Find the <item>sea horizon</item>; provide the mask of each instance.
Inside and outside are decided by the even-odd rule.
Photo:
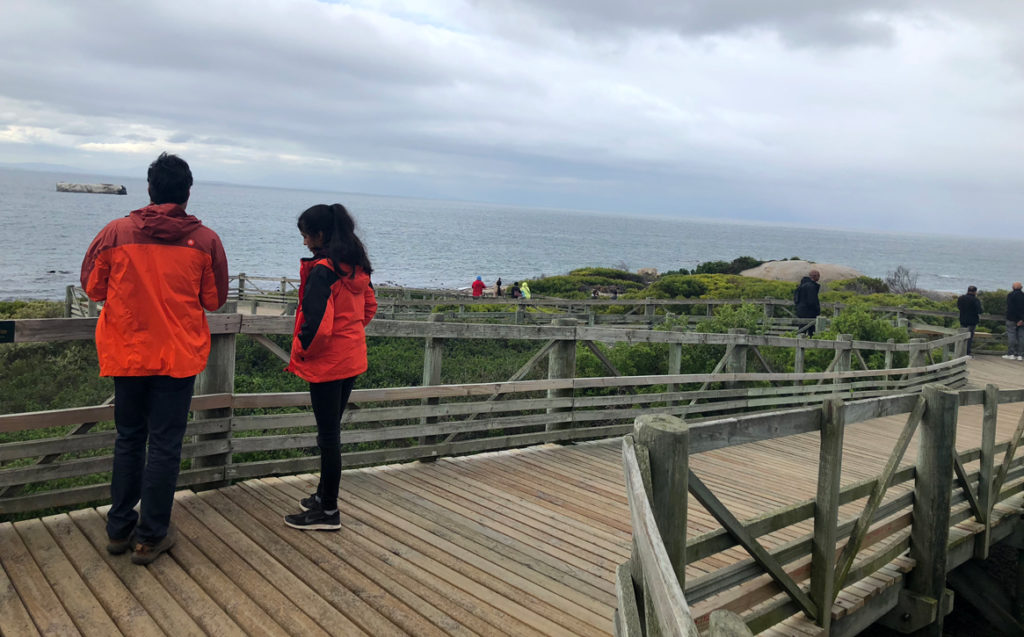
[[[901,265],[918,274],[921,289],[955,293],[972,284],[982,289],[1008,289],[1012,281],[1024,278],[1016,269],[1021,241],[1003,238],[974,238],[936,233],[885,232],[798,225],[767,220],[707,219],[648,214],[530,207],[450,199],[434,199],[196,181],[188,209],[223,237],[231,274],[243,272],[251,276],[295,277],[304,249],[294,223],[301,210],[316,203],[342,201],[354,215],[381,284],[438,289],[464,289],[479,275],[490,285],[500,276],[504,282],[562,274],[581,267],[655,268],[660,272],[693,267],[702,262],[750,256],[763,261],[801,259],[852,267],[867,276],[881,278]],[[148,203],[144,179],[79,172],[57,172],[0,166],[0,219],[7,231],[0,235],[0,299],[63,298],[65,285],[78,283],[77,272],[87,245],[104,224]],[[83,183],[116,182],[129,188],[127,196],[55,192],[55,182],[77,180]],[[966,249],[970,241],[985,241],[985,249]],[[45,230],[52,230],[52,240],[39,241]]]

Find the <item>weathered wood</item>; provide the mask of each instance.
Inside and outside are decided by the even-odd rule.
[[[754,557],[768,573],[800,607],[803,612],[813,619],[817,617],[819,610],[810,598],[783,569],[776,559],[769,554],[757,540],[750,536],[740,522],[704,484],[691,470],[689,477],[689,485],[690,491],[706,510],[735,537],[738,543]]]
[[[201,394],[216,394],[220,393],[233,394],[234,389],[236,341],[236,334],[212,334],[210,352],[206,367],[196,378],[196,393]],[[231,465],[232,455],[229,446],[222,454],[211,456],[202,456],[194,458],[193,467],[200,469],[223,467]],[[230,418],[233,412],[231,405],[225,407],[196,410],[195,415],[197,419]],[[202,434],[196,436],[196,442],[215,440],[229,441],[231,437],[230,432]],[[230,482],[223,481],[199,486],[209,488],[226,485]]]
[[[991,542],[991,531],[992,523],[991,518],[994,502],[994,474],[995,440],[998,416],[998,388],[992,384],[987,384],[984,390],[984,403],[979,471],[978,502],[983,514],[982,522],[985,526],[983,532],[979,534],[976,540],[974,554],[976,559],[988,559]]]
[[[842,473],[842,457],[845,408],[840,400],[830,400],[824,404],[820,438],[816,502],[814,508],[814,528],[811,552],[811,568],[810,599],[819,611],[815,622],[826,631],[830,630],[831,618],[830,610],[836,591],[842,586],[837,586],[835,571],[837,531],[840,502],[840,477]]]
[[[621,620],[621,626],[617,633],[626,637],[642,637],[642,632],[637,600],[628,562],[620,565],[616,570],[616,592],[618,604],[617,620]]]
[[[643,565],[643,573],[648,585],[646,590],[656,611],[658,624],[663,635],[675,637],[700,637],[661,539],[654,516],[647,499],[636,458],[632,436],[623,437],[623,461],[627,495],[629,500],[631,521],[636,541],[637,557]]]
[[[835,578],[836,592],[845,585],[851,568],[877,510],[880,506],[902,460],[908,446],[923,418],[926,410],[926,399],[922,396],[918,400],[891,453],[881,474],[877,479],[863,511],[859,517],[840,555]]]
[[[927,405],[920,429],[921,433],[916,466],[915,490],[911,547],[911,556],[918,564],[908,577],[907,591],[935,600],[942,600],[944,596],[949,532],[949,516],[953,469],[952,461],[956,432],[958,401],[956,393],[941,390],[933,385],[924,388]],[[926,627],[925,634],[941,637],[944,615],[939,612],[935,621]]]
[[[290,363],[290,357],[289,353],[285,351],[267,336],[263,334],[249,334],[249,337],[255,341],[277,357],[280,360],[286,363]]]
[[[997,474],[992,488],[994,493],[999,494],[1006,480],[1006,476],[1017,449],[1024,434],[1024,412],[1022,412],[1015,431],[1010,439],[1010,443],[1005,452],[1004,458]]]
[[[576,349],[575,340],[556,340],[549,353],[548,362],[548,379],[574,378],[576,369]],[[555,389],[548,389],[547,395],[549,399],[573,397],[573,390]],[[555,319],[551,325],[558,327],[571,327],[576,325],[576,321],[568,319]],[[566,423],[553,423],[547,424],[547,430],[552,431],[565,428]],[[547,408],[549,414],[561,411],[571,412],[571,408]]]
[[[747,353],[748,347],[746,344],[734,343],[732,347],[727,351],[725,359],[725,370],[726,374],[742,374],[746,372],[747,362]],[[742,328],[732,328],[728,330],[730,336],[747,336],[747,330]],[[728,388],[734,388],[737,386],[736,381],[732,380],[727,380],[724,385]]]
[[[675,573],[680,587],[685,588],[686,544],[687,540],[688,448],[688,426],[679,419],[669,416],[642,416],[635,419],[633,436],[636,445],[646,447],[649,454],[652,486],[651,505],[668,557]]]

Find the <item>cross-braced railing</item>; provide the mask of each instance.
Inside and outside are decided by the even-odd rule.
[[[743,622],[756,633],[800,612],[828,634],[847,634],[848,625],[836,624],[833,609],[844,587],[881,571],[901,577],[903,587],[881,617],[903,631],[938,625],[952,598],[945,588],[946,572],[955,566],[948,550],[951,526],[973,519],[976,526],[971,550],[955,559],[985,558],[993,542],[1009,534],[1018,515],[996,514],[995,505],[1024,491],[1024,463],[1015,457],[1024,429],[1024,414],[1010,438],[995,444],[998,405],[1024,402],[1024,390],[1001,391],[991,385],[984,390],[953,391],[929,385],[922,394],[850,401],[828,400],[823,406],[688,425],[670,416],[640,416],[623,444],[623,456],[634,534],[633,557],[618,570],[619,609],[616,623],[622,635],[687,634],[716,621],[706,609],[694,617],[689,608],[717,595],[715,607],[743,614]],[[816,497],[741,522],[691,468],[692,455],[713,449],[819,431]],[[909,415],[879,476],[841,487],[844,435],[850,425],[903,412]],[[959,452],[955,446],[959,406],[984,405],[981,447]],[[719,529],[687,538],[689,495],[721,525]],[[719,558],[731,563],[688,581],[686,567],[739,546],[749,558]],[[787,527],[803,530],[799,536],[765,544],[766,536]],[[916,434],[918,455],[913,466],[904,466],[904,456]],[[850,511],[850,504],[865,499],[860,512]],[[995,465],[995,453],[1004,449],[1002,464]]]

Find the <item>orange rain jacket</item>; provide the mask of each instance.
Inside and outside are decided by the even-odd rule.
[[[91,300],[105,302],[96,327],[96,340],[101,376],[135,376],[164,375],[180,378],[194,376],[205,368],[210,348],[210,334],[204,310],[216,310],[226,302],[228,287],[228,274],[225,254],[218,235],[177,204],[152,204],[106,224],[90,245],[82,264],[81,283]]]
[[[318,383],[354,377],[366,371],[368,367],[365,328],[376,313],[377,305],[370,277],[358,266],[354,266],[354,277],[351,270],[336,272],[330,259],[318,256],[301,260],[299,298],[289,365],[285,368],[306,381]]]

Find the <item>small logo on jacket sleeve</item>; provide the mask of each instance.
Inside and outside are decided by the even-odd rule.
[[[195,241],[194,240],[190,238],[186,242],[189,247],[191,247],[195,245]]]

